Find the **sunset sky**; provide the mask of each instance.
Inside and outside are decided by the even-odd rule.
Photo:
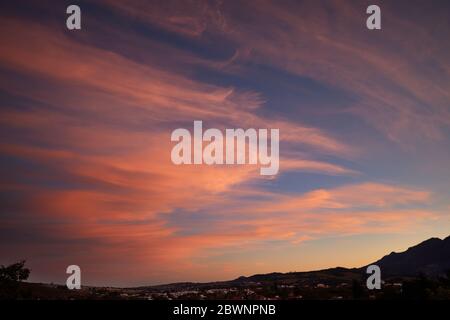
[[[65,283],[67,265],[76,264],[82,268],[82,284],[128,286],[184,281],[225,280],[256,273],[302,271],[339,266],[361,267],[393,251],[401,251],[429,237],[450,236],[450,1],[233,1],[114,1],[2,1],[0,8],[0,264],[9,264],[25,258],[32,271],[30,281]],[[275,176],[261,176],[257,165],[173,165],[171,161],[171,132],[178,127],[192,130],[194,120],[202,120],[204,128],[280,128],[280,172]],[[79,4],[82,14],[82,29],[70,31],[66,28],[66,6]],[[382,12],[382,30],[366,29],[366,7],[378,3]]]

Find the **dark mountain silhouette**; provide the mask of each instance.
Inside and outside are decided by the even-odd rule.
[[[377,261],[368,265],[376,264],[380,267],[383,280],[391,278],[402,277],[413,277],[422,274],[431,277],[446,276],[450,271],[450,236],[443,240],[436,238],[431,238],[407,249],[406,251],[398,253],[393,252]],[[169,290],[192,289],[203,289],[229,287],[231,286],[244,287],[259,284],[268,284],[273,283],[289,285],[315,285],[320,284],[335,285],[356,280],[362,281],[367,278],[366,270],[367,266],[359,268],[347,268],[339,267],[313,271],[299,272],[258,274],[246,277],[242,276],[236,279],[229,281],[225,281],[205,283],[194,283],[190,282],[169,284],[156,286],[145,287],[163,291]]]
[[[365,273],[361,270],[356,268],[351,269],[339,267],[314,271],[298,272],[280,273],[276,272],[267,274],[258,274],[247,277],[243,276],[233,280],[203,283],[186,282],[160,285],[148,287],[140,287],[160,291],[185,290],[212,289],[232,287],[247,287],[262,284],[267,285],[271,284],[286,285],[307,285],[314,286],[319,284],[336,285],[354,280],[361,280]]]
[[[242,276],[233,280],[204,283],[187,282],[129,288],[89,287],[84,285],[82,290],[69,291],[64,285],[55,285],[19,282],[20,290],[22,298],[38,299],[145,299],[149,297],[157,299],[196,299],[200,297],[208,299],[262,299],[269,298],[278,299],[290,298],[321,299],[357,299],[369,296],[365,289],[365,282],[368,277],[365,266],[358,268],[345,268],[339,267],[315,271],[259,274],[246,277]],[[406,251],[398,253],[393,252],[372,263],[378,265],[381,269],[381,276],[384,281],[383,290],[377,293],[378,296],[386,299],[400,297],[416,299],[421,299],[425,296],[435,299],[450,299],[450,236],[443,240],[436,238],[432,238],[407,249]],[[4,290],[0,284],[0,293]]]
[[[369,264],[370,265],[374,264],[380,267],[383,277],[393,277],[398,276],[402,277],[415,276],[422,274],[433,277],[446,275],[450,270],[450,236],[443,240],[436,238],[431,238],[409,248],[405,251],[399,253],[393,252],[377,261]],[[366,272],[367,266],[359,268],[348,268],[338,267],[315,271],[300,272],[280,273],[259,274],[247,277],[240,277],[230,282],[237,283],[248,282],[275,281],[287,281],[302,280],[316,282],[324,280],[332,281],[351,280],[361,275],[366,276]]]
[[[408,248],[406,251],[399,253],[394,252],[373,263],[379,266],[381,269],[383,276],[414,276],[419,274],[423,274],[429,276],[437,276],[444,275],[450,268],[450,236],[443,240],[436,238],[431,238],[415,246]]]

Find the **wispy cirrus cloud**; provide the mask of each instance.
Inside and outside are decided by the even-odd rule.
[[[381,182],[378,175],[355,163],[363,150],[373,156],[364,141],[358,145],[344,139],[345,135],[337,134],[333,122],[296,118],[281,105],[273,105],[271,88],[256,86],[249,69],[265,73],[263,66],[317,82],[303,92],[318,88],[317,100],[294,102],[294,112],[321,113],[322,108],[342,116],[355,115],[400,144],[413,126],[419,135],[433,139],[443,139],[448,117],[446,84],[449,70],[442,46],[430,43],[437,68],[426,72],[415,64],[426,56],[426,49],[403,59],[415,44],[397,41],[408,23],[397,22],[398,31],[374,42],[364,40],[367,34],[357,28],[359,11],[346,4],[305,2],[281,5],[274,2],[249,3],[171,2],[136,2],[126,5],[103,0],[99,5],[135,27],[124,31],[111,23],[98,28],[124,41],[125,48],[106,40],[91,27],[78,36],[54,28],[44,22],[29,21],[25,26],[21,17],[1,17],[0,29],[3,46],[0,52],[0,65],[6,76],[0,77],[0,90],[5,97],[0,107],[2,179],[0,186],[2,205],[0,246],[8,259],[27,257],[40,277],[54,281],[69,262],[82,264],[86,279],[93,283],[123,284],[212,278],[218,275],[199,266],[201,260],[215,266],[214,256],[226,251],[239,252],[272,243],[295,246],[303,242],[330,237],[408,232],[413,229],[426,229],[427,222],[442,218],[435,207],[432,189],[409,186],[409,182]],[[170,160],[170,131],[180,126],[189,127],[194,120],[203,120],[207,127],[279,128],[281,133],[281,174],[273,181],[260,178],[255,166],[174,166]],[[356,98],[339,110],[320,99],[326,85],[340,92],[351,92]],[[249,256],[243,263],[227,263],[225,276],[236,276],[254,262]],[[225,54],[208,58],[204,51],[223,42],[234,46]],[[301,89],[301,81],[293,85],[280,74],[271,83],[281,82],[290,93]],[[323,178],[326,186],[316,187],[301,179],[311,172]],[[150,55],[140,52],[142,48],[155,49]],[[367,134],[349,129],[351,136]],[[339,34],[333,26],[333,18],[340,28]],[[421,40],[427,33],[416,30]],[[340,11],[341,17],[326,13]],[[307,191],[297,191],[301,184]]]

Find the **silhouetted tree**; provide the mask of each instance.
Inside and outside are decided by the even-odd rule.
[[[30,269],[26,268],[25,267],[25,260],[23,260],[5,267],[4,265],[0,265],[0,281],[4,282],[5,281],[12,281],[16,282],[21,281],[28,279],[30,273]]]
[[[15,299],[20,298],[20,282],[28,279],[31,270],[25,267],[25,259],[16,263],[12,264],[8,266],[0,265],[0,299]]]

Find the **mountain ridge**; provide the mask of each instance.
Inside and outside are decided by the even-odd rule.
[[[256,274],[248,276],[243,276],[230,280],[210,282],[191,282],[173,283],[150,286],[142,286],[138,288],[149,288],[166,289],[174,287],[195,287],[199,288],[208,287],[217,287],[234,285],[241,286],[257,283],[264,282],[301,283],[310,283],[313,285],[324,282],[329,283],[337,283],[350,280],[360,280],[366,276],[366,267],[374,264],[380,266],[382,278],[403,277],[411,277],[423,274],[429,277],[445,276],[450,270],[450,236],[443,239],[433,237],[423,241],[401,252],[392,252],[384,256],[380,259],[363,267],[355,268],[335,267],[310,271],[304,271],[281,273],[283,272],[274,272],[263,274]]]
[[[383,274],[389,276],[412,276],[422,274],[429,276],[437,276],[442,275],[450,269],[450,236],[443,239],[432,237],[414,246],[410,247],[406,250],[402,252],[392,252],[373,263],[377,265],[381,268]]]

